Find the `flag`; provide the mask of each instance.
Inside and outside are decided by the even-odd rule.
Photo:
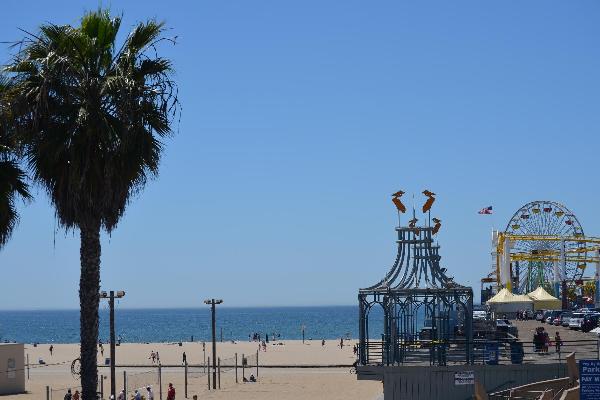
[[[484,208],[479,211],[478,210],[478,214],[491,214],[493,213],[492,208],[492,206],[490,206],[485,208]]]

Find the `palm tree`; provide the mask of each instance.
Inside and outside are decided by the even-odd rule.
[[[14,129],[20,139],[33,178],[46,190],[55,209],[58,222],[66,229],[79,229],[81,271],[79,283],[82,399],[88,400],[96,399],[97,369],[98,312],[100,282],[101,228],[110,233],[117,225],[132,197],[142,189],[148,179],[157,175],[163,146],[162,140],[173,132],[171,128],[179,108],[176,85],[172,79],[171,61],[157,55],[157,45],[166,40],[164,24],[151,20],[137,24],[120,45],[116,41],[122,18],[111,17],[109,11],[99,10],[84,15],[79,26],[44,24],[38,34],[27,34],[13,60],[5,69],[11,78],[13,87],[9,97],[14,118]]]
[[[15,206],[17,198],[20,197],[25,200],[29,200],[31,197],[25,180],[26,176],[19,166],[14,139],[9,129],[10,111],[1,100],[10,88],[10,81],[4,77],[0,76],[0,249],[4,246],[10,237],[19,219]]]

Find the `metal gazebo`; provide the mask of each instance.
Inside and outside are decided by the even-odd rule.
[[[434,236],[442,225],[436,217],[432,226],[429,211],[433,202],[433,193],[425,191],[429,199],[422,208],[427,220],[424,226],[417,226],[418,221],[413,210],[413,218],[407,226],[396,227],[398,249],[394,264],[384,278],[376,284],[359,290],[359,365],[400,365],[410,363],[420,363],[434,365],[446,365],[450,363],[469,364],[471,359],[473,332],[472,328],[473,298],[472,288],[460,285],[446,275],[446,269],[440,266],[439,246],[434,244]],[[399,199],[404,192],[397,192],[393,199],[400,214],[407,210]]]

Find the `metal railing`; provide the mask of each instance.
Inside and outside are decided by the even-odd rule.
[[[600,340],[588,340],[564,341],[557,347],[553,342],[547,346],[528,341],[522,341],[510,339],[502,340],[475,340],[467,346],[467,342],[458,340],[436,341],[416,341],[396,344],[383,341],[369,341],[364,343],[362,347],[365,354],[359,354],[359,364],[366,365],[462,365],[467,364],[467,351],[470,355],[468,364],[510,364],[533,363],[562,363],[568,353],[575,353],[577,359],[600,359]]]

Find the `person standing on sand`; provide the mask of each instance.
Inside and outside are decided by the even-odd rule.
[[[160,352],[156,351],[156,360],[159,365],[160,363],[160,358],[159,353]]]
[[[72,400],[72,398],[71,389],[68,389],[68,390],[64,397],[64,400]]]
[[[187,363],[187,359],[185,351],[184,350],[182,357],[182,362],[185,366]]]
[[[124,391],[122,389],[117,398],[117,400],[126,400]]]
[[[343,349],[344,343],[343,337],[341,338],[340,339],[340,348]]]
[[[147,400],[154,400],[154,394],[150,386],[149,386],[145,389],[147,389]]]
[[[152,350],[150,354],[149,360],[150,359],[152,360],[152,364],[155,364],[156,356],[155,352]]]
[[[326,346],[325,345],[325,341],[326,340],[322,339],[322,347]]]
[[[137,389],[133,392],[135,393],[134,398],[134,400],[141,400],[141,395]]]
[[[175,400],[175,394],[176,396],[175,390],[172,384],[173,383],[169,383],[168,386],[167,396],[167,400]]]
[[[76,390],[72,397],[72,400],[80,400],[80,394],[78,390]]]
[[[50,355],[52,356],[53,352],[53,346],[52,344],[49,348]]]

